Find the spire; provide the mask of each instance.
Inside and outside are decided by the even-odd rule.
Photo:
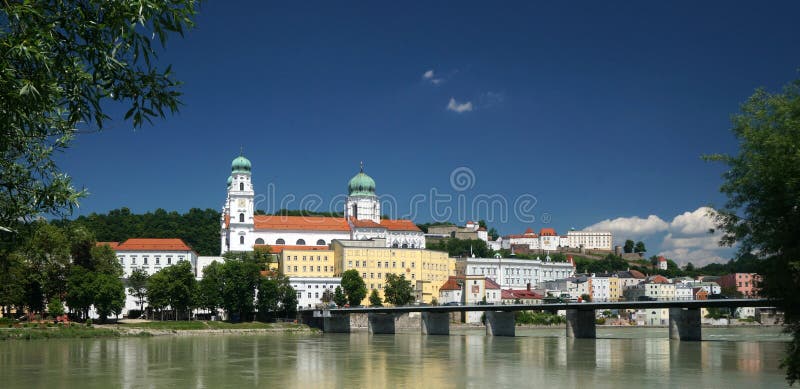
[[[243,146],[240,146],[240,156],[243,156]]]
[[[360,172],[363,173],[364,171],[364,164],[362,160],[360,163]]]

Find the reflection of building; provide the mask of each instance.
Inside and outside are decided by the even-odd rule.
[[[240,156],[233,160],[227,184],[227,197],[222,210],[221,229],[221,251],[252,251],[256,245],[282,246],[286,245],[327,247],[334,239],[345,240],[363,240],[375,238],[383,238],[387,247],[410,248],[425,248],[425,240],[422,232],[412,221],[382,219],[380,213],[380,203],[375,191],[375,181],[361,170],[349,181],[346,202],[343,217],[255,215],[255,195],[251,178],[251,163],[247,158]]]
[[[535,288],[542,282],[570,277],[574,272],[574,265],[569,262],[553,262],[537,260],[510,259],[504,258],[457,258],[456,263],[456,275],[484,275],[497,281],[503,289],[525,289],[530,285]]]

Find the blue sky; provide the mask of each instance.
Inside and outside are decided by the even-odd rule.
[[[396,216],[411,216],[418,222],[445,219],[455,222],[484,218],[504,234],[545,227],[612,229],[617,239],[644,239],[651,254],[665,253],[679,262],[703,263],[728,257],[731,251],[718,249],[704,228],[708,223],[701,207],[725,202],[718,190],[723,167],[701,161],[702,154],[737,150],[728,119],[758,86],[774,90],[797,77],[800,66],[800,3],[671,2],[662,4],[574,2],[562,5],[533,2],[343,3],[299,2],[203,3],[195,28],[183,39],[171,39],[160,62],[169,63],[185,86],[181,113],[137,130],[117,119],[103,133],[83,135],[59,158],[60,166],[91,192],[77,213],[105,212],[125,205],[138,213],[155,209],[221,208],[231,161],[242,149],[253,164],[253,178],[258,194],[272,193],[279,201],[262,203],[271,208],[293,195],[290,209],[319,196],[321,210],[330,208],[362,161]],[[503,198],[505,211],[473,211],[474,202]]]

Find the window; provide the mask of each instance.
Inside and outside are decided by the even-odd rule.
[[[167,257],[167,265],[171,265],[172,263],[172,259],[171,257]]]
[[[362,274],[362,279],[366,279],[367,273],[365,272],[363,273]]]
[[[158,257],[155,257],[155,263],[156,265],[160,265],[160,257],[156,256]]]
[[[297,272],[298,271],[298,267],[296,266],[294,266],[294,271]]]
[[[242,183],[240,183],[239,187],[241,188],[238,190],[243,191],[244,191],[244,184]]]
[[[324,266],[324,271],[327,272],[328,270],[328,266]]]
[[[240,213],[239,217],[239,221],[240,223],[244,223],[245,219],[244,213]]]
[[[311,292],[308,292],[308,298],[311,298]]]
[[[411,268],[415,268],[415,262],[412,262],[411,264]]]
[[[276,240],[276,244],[279,245],[285,245],[285,240],[281,238],[280,238]]]
[[[327,255],[324,256],[324,261],[327,261],[328,259]]]
[[[348,261],[348,267],[352,267],[352,261]]]
[[[412,277],[410,278],[415,279],[415,273],[412,273]]]
[[[302,256],[302,260],[305,261],[306,261],[306,256]]]
[[[148,264],[148,257],[144,256],[146,257],[143,257],[143,264],[146,265]]]
[[[298,239],[296,242],[297,245],[304,245],[306,244],[304,240],[305,239]]]
[[[302,267],[303,272],[305,272],[307,267],[305,266]]]
[[[321,270],[321,266],[317,266],[317,272],[320,272]]]
[[[405,262],[403,262],[405,261],[401,262],[401,268],[405,268],[406,266]]]
[[[362,267],[366,267],[367,266],[367,262],[365,261],[366,260],[362,261]]]
[[[124,265],[125,261],[124,263],[124,257],[122,256],[119,257],[120,264]]]
[[[377,272],[377,278],[380,279],[382,278],[381,275],[380,271],[378,274]]]
[[[244,244],[245,239],[244,236],[240,236],[240,244]]]
[[[384,263],[385,268],[389,268],[389,263],[390,262],[386,261]]]
[[[320,261],[321,259],[321,257],[319,256],[317,256],[317,261]]]
[[[396,243],[395,242],[392,246],[392,248],[398,248],[398,244]]]
[[[394,260],[392,263],[392,268],[396,268],[396,263]]]
[[[327,244],[325,242],[325,240],[321,239],[319,239],[316,244],[319,245],[323,245]]]
[[[403,243],[402,248],[408,248],[408,244],[404,244]]]
[[[381,268],[381,263],[379,260],[377,263],[377,267],[380,268]]]
[[[258,238],[257,240],[256,238],[255,244],[259,245],[263,245],[265,243],[263,239],[262,238]]]

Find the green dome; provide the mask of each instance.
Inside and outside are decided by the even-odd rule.
[[[251,162],[245,157],[240,155],[239,157],[235,158],[232,162],[231,166],[233,174],[238,173],[250,174],[251,168]]]
[[[230,175],[227,180],[227,186],[230,187],[232,183],[233,179],[232,175],[231,177]]]
[[[366,174],[362,170],[349,181],[348,188],[349,195],[358,195],[375,196],[375,181],[371,177]]]

